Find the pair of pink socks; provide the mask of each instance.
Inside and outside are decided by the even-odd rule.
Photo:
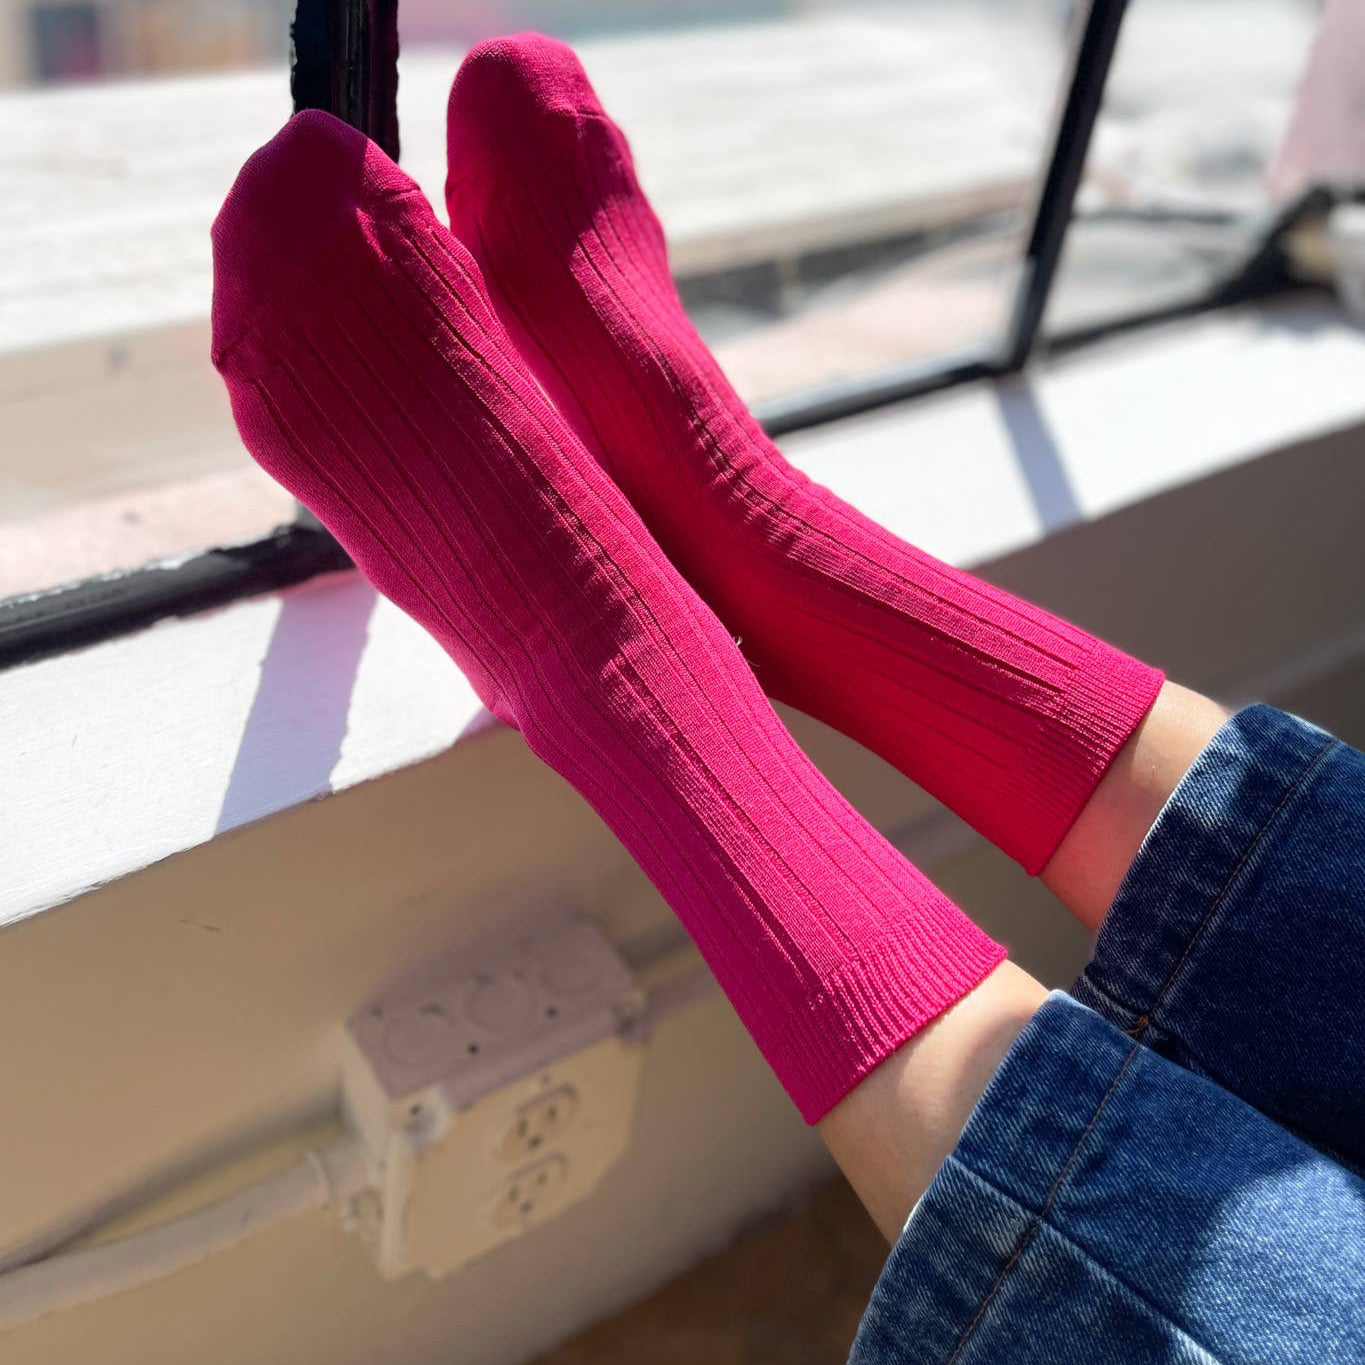
[[[331,529],[365,574],[442,643],[491,709],[594,805],[682,920],[803,1116],[817,1121],[874,1066],[979,983],[1004,953],[848,806],[790,739],[760,687],[860,739],[931,791],[1032,871],[1041,870],[1157,694],[1161,675],[1064,622],[910,548],[790,467],[758,428],[685,318],[668,274],[661,230],[636,182],[625,140],[604,113],[570,49],[527,35],[480,45],[465,60],[450,96],[449,231],[411,180],[361,135],[323,113],[301,113],[245,166],[215,225],[214,351],[247,449]]]

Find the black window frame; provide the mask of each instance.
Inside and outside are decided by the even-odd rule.
[[[1019,374],[1044,348],[1042,327],[1128,0],[1092,0],[1082,17],[1053,131],[1050,157],[1033,202],[1020,276],[997,355],[947,355],[804,391],[754,409],[768,435],[779,437],[967,383]],[[343,549],[304,508],[294,522],[250,543],[209,549],[166,566],[153,563],[0,602],[0,670],[138,630],[170,617],[185,616],[354,567]],[[295,53],[291,79],[295,108],[324,107],[366,132],[395,157],[398,151],[396,110],[397,0],[299,0],[293,31]],[[1181,305],[1123,316],[1095,327],[1047,337],[1045,350],[1052,355],[1112,333],[1203,311],[1271,291],[1284,283],[1281,273],[1262,269],[1249,288],[1222,287]]]

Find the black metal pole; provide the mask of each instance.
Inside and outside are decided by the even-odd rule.
[[[295,111],[312,108],[323,109],[363,132],[395,161],[399,155],[399,133],[396,103],[398,42],[397,23],[397,0],[298,0],[291,30],[292,43],[291,88]]]
[[[309,108],[323,109],[361,131],[396,162],[400,152],[397,106],[397,0],[297,0],[291,35],[292,45],[290,83],[295,113]],[[331,540],[331,536],[308,509],[297,503],[294,529],[302,536]]]
[[[1026,363],[1033,349],[1056,272],[1125,10],[1127,0],[1091,0],[1075,51],[1066,96],[1058,116],[1051,160],[1039,190],[1023,260],[1023,268],[1005,333],[1000,364],[1005,373],[1019,370]]]

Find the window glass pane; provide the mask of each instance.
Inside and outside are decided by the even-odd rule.
[[[1204,298],[1212,288],[1234,278],[1251,257],[1278,213],[1307,185],[1282,172],[1282,151],[1299,102],[1309,53],[1323,8],[1321,0],[1130,0],[1045,322],[1052,334],[1091,326]]]
[[[903,364],[994,348],[1005,320],[1025,216],[1040,169],[1069,39],[1066,0],[511,0],[402,0],[400,110],[405,165],[439,205],[444,177],[444,97],[463,48],[492,33],[539,27],[575,42],[608,107],[629,133],[646,187],[664,220],[684,301],[744,395],[757,404]],[[0,177],[0,597],[254,537],[293,517],[292,503],[245,458],[208,356],[209,225],[240,164],[290,113],[285,55],[292,5],[280,0],[34,0],[0,10]]]
[[[1004,325],[1029,205],[1043,158],[1069,32],[1055,4],[980,4],[966,0],[914,0],[893,5],[807,4],[775,34],[768,25],[633,40],[641,59],[613,64],[605,48],[591,69],[633,139],[642,176],[669,232],[675,274],[692,316],[744,397],[756,405],[803,390],[953,353],[994,351]],[[668,44],[677,44],[680,65],[662,85],[648,74],[666,63]]]
[[[293,502],[246,459],[208,356],[209,225],[239,163],[290,113],[285,61],[289,10],[277,0],[105,0],[88,5],[34,0],[0,7],[0,413],[0,598],[259,536],[294,518]]]

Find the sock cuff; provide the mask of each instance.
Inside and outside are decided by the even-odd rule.
[[[784,1002],[769,994],[756,1003],[752,991],[729,991],[746,1026],[807,1124],[815,1124],[904,1043],[973,990],[1007,957],[1007,951],[932,887],[933,907],[912,917],[881,942],[870,945],[805,998]]]
[[[1032,875],[1038,875],[1046,866],[1118,754],[1150,711],[1164,682],[1164,673],[1095,638],[1086,656],[1077,663],[1049,716],[1041,720],[1010,785],[1009,795],[1000,804],[1001,847]]]

